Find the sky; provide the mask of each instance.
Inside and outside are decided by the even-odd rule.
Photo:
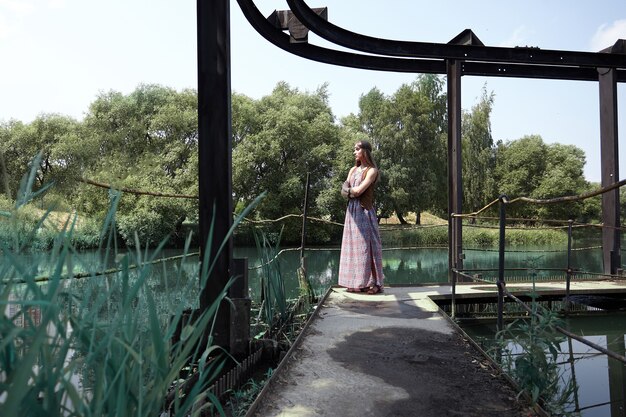
[[[180,90],[197,87],[195,0],[0,0],[0,122],[14,119],[29,123],[40,114],[57,113],[82,119],[98,95],[113,90],[128,94],[142,83],[155,83]],[[487,46],[531,46],[543,49],[596,52],[613,44],[619,38],[626,39],[626,4],[621,0],[606,0],[599,7],[589,2],[530,0],[522,2],[487,1],[463,2],[448,0],[429,1],[415,0],[378,1],[368,0],[308,0],[310,7],[328,7],[329,21],[352,31],[382,38],[412,41],[446,43],[467,27]],[[477,103],[483,88],[496,95],[491,120],[494,140],[509,141],[533,134],[541,135],[546,143],[573,144],[584,150],[587,158],[584,174],[588,181],[600,182],[598,86],[595,82],[542,80],[463,76],[462,81],[462,108],[468,111]],[[253,30],[243,16],[236,1],[231,0],[231,78],[233,91],[257,99],[270,94],[278,82],[285,81],[293,88],[313,92],[324,84],[328,84],[329,103],[337,119],[358,111],[359,97],[375,87],[390,96],[403,84],[413,82],[419,74],[401,74],[344,68],[310,61],[294,56],[271,45]],[[620,140],[626,133],[626,84],[618,86],[618,129]],[[284,0],[255,0],[264,16],[289,8]],[[626,177],[626,142],[620,141],[620,179]],[[309,43],[334,48],[311,33]]]

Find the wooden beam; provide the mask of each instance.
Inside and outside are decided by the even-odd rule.
[[[217,299],[229,280],[232,261],[232,239],[228,239],[228,244],[218,256],[217,250],[226,237],[232,223],[231,146],[231,89],[230,66],[230,21],[228,0],[197,1],[198,96],[199,208],[199,224],[201,259],[206,255],[209,262],[217,259],[213,270],[208,279],[206,286],[201,288],[200,308],[203,312]],[[230,349],[230,327],[229,306],[224,302],[219,310],[213,330],[214,344]],[[210,228],[213,227],[212,242],[208,241]],[[207,243],[212,247],[207,254]]]
[[[457,60],[447,60],[447,88],[448,110],[448,214],[462,214],[462,182],[461,129],[461,84],[462,62]],[[448,226],[449,242],[449,268],[463,269],[462,250],[462,232],[461,221],[453,221],[450,217]]]
[[[618,134],[617,89],[616,73],[615,69],[599,68],[599,88],[601,167],[601,186],[605,187],[619,181]],[[602,217],[604,226],[602,234],[604,273],[615,274],[620,266],[620,231],[616,228],[620,228],[619,193],[619,188],[602,194]]]

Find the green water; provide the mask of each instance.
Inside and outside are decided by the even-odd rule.
[[[571,410],[579,409],[582,416],[624,416],[623,402],[626,373],[622,364],[609,359],[604,355],[597,355],[591,349],[576,341],[569,341],[564,337],[561,343],[560,361],[564,380],[575,380],[577,388],[575,397],[571,398]],[[383,255],[383,268],[387,284],[409,284],[442,283],[448,281],[448,252],[446,248],[424,248],[407,250],[384,250]],[[149,283],[155,294],[163,294],[173,300],[163,301],[164,309],[172,302],[185,302],[192,308],[198,299],[197,282],[199,261],[196,255],[183,262],[179,260],[157,263],[153,268]],[[625,355],[624,340],[626,314],[572,318],[567,324],[570,330],[586,337],[592,341]],[[567,252],[562,248],[545,247],[506,252],[506,268],[538,268],[536,272],[539,277],[561,273],[552,271],[542,271],[541,268],[565,268],[567,264]],[[317,294],[323,294],[329,286],[336,284],[339,264],[339,250],[335,248],[308,249],[305,253],[308,276]],[[300,264],[299,250],[285,251],[274,261],[284,278],[287,297],[294,298],[298,293],[296,271]],[[255,247],[235,248],[234,258],[248,257],[249,274],[248,278],[250,297],[259,300],[259,283],[264,272]],[[586,249],[573,252],[571,262],[572,267],[585,271],[602,272],[602,255],[600,249]],[[499,254],[494,250],[465,250],[465,269],[484,269],[497,268]],[[16,258],[22,265],[35,269],[38,275],[49,274],[53,261],[48,254],[27,254]],[[102,254],[93,251],[79,254],[72,263],[75,272],[101,270]],[[493,337],[495,327],[492,323],[466,327],[467,332],[488,348]],[[180,250],[166,250],[159,256],[165,258],[180,255]],[[191,283],[196,292],[179,295]],[[520,271],[506,275],[528,276],[530,272]],[[497,272],[483,272],[483,277],[495,277]],[[113,258],[106,267],[115,267]],[[84,280],[104,280],[102,276]]]
[[[560,377],[560,387],[572,383],[575,389],[569,397],[565,410],[573,413],[577,412],[584,417],[614,417],[626,415],[624,403],[626,384],[626,367],[622,363],[596,351],[584,344],[563,335],[559,340],[560,352],[557,360]],[[610,313],[593,313],[587,316],[575,316],[565,320],[565,327],[571,332],[582,336],[586,339],[621,355],[626,355],[625,339],[626,325],[626,312]],[[495,330],[495,322],[491,321],[478,324],[460,323],[471,338],[488,351],[492,349]],[[514,354],[520,352],[519,346],[509,345]]]
[[[420,249],[396,249],[383,251],[383,269],[385,276],[385,283],[394,285],[407,284],[442,283],[448,282],[448,248],[422,248]],[[316,293],[324,293],[328,287],[337,283],[340,252],[338,248],[313,248],[305,252],[307,272]],[[567,264],[567,252],[562,248],[552,247],[534,248],[506,252],[506,268],[565,268]],[[274,261],[284,279],[287,295],[291,298],[298,296],[298,284],[296,271],[300,264],[300,254],[298,250],[286,250]],[[165,277],[180,276],[183,269],[184,276],[194,280],[198,274],[198,256],[192,256],[182,264],[180,260],[165,262],[153,268],[154,282],[163,281]],[[259,298],[259,283],[264,272],[256,248],[252,247],[235,247],[234,258],[248,258],[250,298],[255,299]],[[465,249],[464,269],[496,269],[498,264],[498,252],[494,250],[477,250]],[[602,255],[599,248],[572,252],[571,266],[581,270],[595,272],[602,272]],[[94,251],[86,251],[73,258],[73,267],[75,273],[101,269],[103,255]],[[18,257],[19,262],[37,269],[37,275],[48,275],[54,262],[47,254],[23,254]],[[168,258],[181,254],[181,250],[164,250],[158,258]],[[536,272],[539,278],[563,273],[538,269]],[[507,276],[516,276],[527,277],[530,272],[524,271],[507,272]],[[481,272],[484,278],[492,278],[497,276],[497,271]],[[106,268],[115,267],[115,257],[107,263]]]

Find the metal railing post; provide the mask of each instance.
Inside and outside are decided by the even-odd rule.
[[[457,262],[453,260],[453,268],[450,269],[451,275],[452,294],[451,307],[451,316],[454,320],[456,313],[456,293],[457,271]],[[450,242],[456,242],[456,232],[455,234],[456,227],[456,223],[457,219],[454,212],[450,216],[451,227],[451,231],[453,238]],[[448,246],[450,248],[456,247],[454,243]]]
[[[307,172],[305,187],[305,191],[303,207],[302,229],[300,251],[300,267],[298,271],[298,275],[301,294],[305,294],[308,302],[313,302],[313,292],[310,281],[309,281],[306,267],[305,248],[307,229],[308,203],[308,195],[310,183],[310,173]]]
[[[503,319],[504,297],[504,288],[505,284],[504,277],[505,253],[505,239],[506,217],[506,205],[508,202],[508,197],[505,195],[500,195],[499,200],[500,206],[499,215],[499,256],[498,279],[497,283],[498,295],[497,331],[501,331],[503,328]]]
[[[572,273],[571,261],[572,245],[572,229],[573,221],[571,218],[568,222],[568,235],[567,258],[566,283],[565,313],[568,313],[570,309],[570,285]]]

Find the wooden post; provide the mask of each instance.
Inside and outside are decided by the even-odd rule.
[[[217,258],[215,265],[206,285],[201,289],[200,308],[203,312],[217,299],[229,280],[232,260],[232,239],[228,239],[228,244],[218,256],[217,250],[226,237],[232,223],[231,148],[231,90],[230,67],[230,20],[228,0],[197,0],[198,98],[199,227],[201,252],[201,259],[205,258],[210,228],[213,227],[211,252],[207,254],[209,262]],[[214,343],[229,350],[230,344],[229,318],[230,308],[225,301],[220,308],[213,328]]]
[[[447,60],[447,87],[448,109],[448,213],[462,213],[462,187],[461,140],[461,61],[453,60]],[[453,222],[450,217],[448,226],[449,248],[449,279],[452,283],[452,268],[463,270],[462,249],[462,234],[461,221]]]
[[[605,69],[599,68],[600,124],[601,158],[601,186],[606,187],[619,181],[618,136],[617,99],[617,75],[615,69]],[[602,194],[602,220],[605,227],[602,230],[603,261],[605,274],[615,274],[620,266],[620,232],[619,189],[618,188]]]

